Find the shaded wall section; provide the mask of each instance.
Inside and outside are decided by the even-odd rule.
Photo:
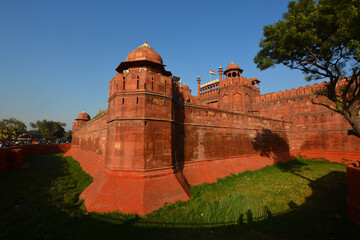
[[[183,173],[188,183],[192,185],[201,184],[205,182],[213,182],[232,173],[257,169],[275,163],[291,160],[288,134],[286,130],[290,128],[290,123],[282,120],[278,120],[241,113],[230,112],[208,107],[201,107],[193,105],[181,104],[177,104],[175,109],[174,138],[174,157],[175,169]]]

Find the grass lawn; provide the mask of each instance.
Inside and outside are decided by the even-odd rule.
[[[283,164],[269,166],[259,170],[240,173],[221,179],[217,183],[200,185],[191,187],[192,195],[191,200],[165,206],[149,215],[135,215],[115,213],[104,214],[87,213],[78,195],[91,183],[92,178],[84,172],[76,161],[69,157],[63,158],[62,154],[29,156],[27,160],[31,165],[30,169],[11,171],[0,175],[0,239],[223,239],[360,239],[360,228],[348,219],[346,200],[346,166],[341,164],[309,160],[298,157],[293,161]]]

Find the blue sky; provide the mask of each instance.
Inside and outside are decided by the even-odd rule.
[[[263,71],[257,69],[253,59],[259,49],[258,45],[262,35],[263,26],[277,22],[287,9],[288,0],[216,1],[156,1],[99,1],[36,1],[0,0],[0,119],[14,117],[26,123],[44,119],[65,122],[67,125],[66,129],[71,129],[75,117],[85,109],[93,117],[100,110],[107,109],[108,88],[110,79],[116,74],[115,69],[121,61],[125,61],[128,54],[147,40],[149,45],[162,56],[166,69],[182,79],[182,83],[188,84],[194,96],[197,92],[196,76],[201,76],[202,84],[209,81],[209,70],[218,71],[219,66],[226,68],[232,61],[236,63],[244,70],[243,76],[249,78],[256,77],[262,81],[260,87],[263,94],[307,85],[300,71],[292,71],[282,66]]]

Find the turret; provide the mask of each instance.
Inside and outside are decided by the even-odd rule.
[[[78,127],[84,124],[88,121],[90,120],[90,118],[89,114],[86,113],[85,110],[79,114],[75,120],[77,121],[73,124],[73,127]]]
[[[224,76],[225,75],[230,78],[230,77],[234,78],[235,77],[240,77],[240,76],[243,71],[236,63],[232,62],[232,63],[228,65],[228,66],[224,72]]]
[[[197,95],[199,98],[200,94],[200,85],[201,79],[200,81],[200,76],[197,77],[198,91]]]
[[[171,72],[165,70],[161,56],[145,42],[145,43],[129,53],[125,61],[120,63],[116,69],[117,73],[110,85],[110,93],[108,101],[108,110],[109,114],[106,151],[105,160],[105,167],[111,171],[146,171],[156,168],[171,167],[172,161],[171,137],[172,103],[172,95],[173,91],[172,76]],[[153,133],[157,133],[155,142]]]
[[[221,66],[219,68],[219,77],[220,83],[222,80],[222,78],[223,70]]]

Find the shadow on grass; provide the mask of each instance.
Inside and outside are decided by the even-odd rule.
[[[78,181],[70,177],[68,164],[64,159],[61,154],[55,155],[37,155],[29,156],[26,161],[32,163],[29,169],[16,170],[10,171],[0,175],[0,239],[52,239],[56,236],[61,236],[65,238],[71,237],[73,230],[76,230],[75,223],[77,218],[83,216],[78,201],[80,189],[76,190],[79,185]]]
[[[173,224],[157,222],[149,222],[144,218],[136,215],[87,213],[81,210],[80,202],[74,201],[82,190],[77,188],[77,184],[82,179],[68,179],[69,171],[68,163],[60,155],[43,155],[30,159],[32,166],[29,170],[21,171],[13,171],[0,175],[1,196],[0,201],[0,239],[112,239],[116,238],[125,239],[358,239],[360,228],[348,220],[346,201],[346,177],[344,172],[334,171],[308,184],[312,190],[313,194],[307,198],[305,203],[300,206],[291,201],[288,204],[291,210],[283,213],[272,213],[265,205],[263,217],[255,218],[250,209],[235,222],[204,224],[191,223],[185,224]],[[285,170],[300,171],[299,163],[294,162],[289,165],[282,165]],[[58,190],[52,189],[55,184]]]
[[[302,175],[301,173],[304,169],[305,166],[307,166],[309,165],[303,162],[302,162],[295,158],[296,159],[289,162],[276,164],[275,166],[281,170],[285,172],[289,172],[310,182],[313,182],[313,180]],[[305,168],[305,170],[310,170],[310,168]]]

